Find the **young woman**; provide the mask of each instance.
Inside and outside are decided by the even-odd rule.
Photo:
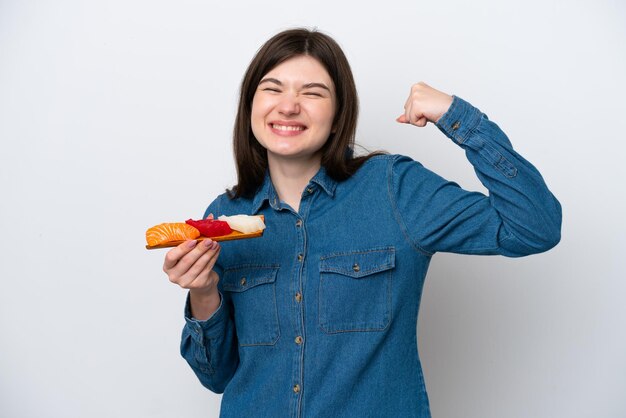
[[[350,67],[340,47],[327,34],[299,29],[282,32],[267,41],[257,53],[244,76],[234,132],[234,147],[238,176],[238,185],[212,202],[205,215],[264,214],[267,227],[262,238],[222,243],[189,241],[168,252],[163,266],[171,281],[189,290],[181,351],[203,385],[222,396],[221,417],[430,417],[429,406],[417,349],[416,323],[422,288],[431,257],[439,251],[473,254],[498,254],[514,257],[547,251],[560,240],[561,208],[537,170],[514,150],[504,133],[485,115],[465,101],[420,83],[413,86],[398,122],[423,127],[430,121],[465,151],[480,180],[489,189],[489,196],[464,190],[407,157],[377,153],[359,157],[353,154],[357,114],[357,95]]]

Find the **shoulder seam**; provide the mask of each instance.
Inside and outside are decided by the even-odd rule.
[[[397,207],[393,192],[394,188],[394,182],[393,167],[395,162],[403,156],[397,155],[391,157],[394,158],[389,158],[387,170],[388,188],[388,196],[395,220],[403,234],[404,237],[408,244],[418,252],[425,256],[432,257],[433,253],[426,250],[417,242],[414,241],[410,236],[400,213]]]

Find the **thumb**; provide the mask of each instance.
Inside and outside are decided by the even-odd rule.
[[[397,118],[396,119],[397,122],[402,123],[409,123],[404,113]]]

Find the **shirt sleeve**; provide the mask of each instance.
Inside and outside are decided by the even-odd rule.
[[[430,256],[438,251],[468,254],[499,254],[512,257],[518,257],[545,251],[555,246],[560,241],[561,217],[561,206],[546,185],[538,170],[514,150],[507,136],[484,114],[464,100],[454,96],[451,106],[438,122],[437,127],[458,145],[463,148],[479,179],[489,191],[488,195],[464,190],[455,183],[444,179],[407,157],[399,156],[391,160],[388,176],[390,198],[396,219],[406,237],[416,249]]]
[[[191,315],[188,295],[185,310],[185,324],[182,335],[181,344],[181,354],[190,366],[202,384],[210,390],[216,393],[222,393],[235,372],[239,362],[232,311],[224,300],[224,296],[220,293],[221,301],[220,306],[209,319],[202,321],[194,319]]]
[[[232,304],[220,291],[220,305],[210,318],[201,321],[192,317],[188,293],[185,308],[185,325],[183,329],[180,349],[182,357],[186,360],[202,384],[210,390],[216,393],[223,393],[226,386],[231,379],[239,363],[238,347],[233,316]],[[222,268],[218,261],[213,269],[222,278]],[[207,214],[214,210],[216,205],[214,201],[207,210]],[[218,285],[218,290],[222,286]]]

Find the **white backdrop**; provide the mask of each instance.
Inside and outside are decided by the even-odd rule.
[[[486,0],[365,2],[313,1],[234,2],[129,0],[85,1],[0,0],[0,416],[13,418],[48,417],[218,417],[220,397],[203,389],[178,353],[185,291],[170,284],[161,270],[163,251],[144,250],[144,229],[156,223],[200,217],[209,201],[235,181],[230,139],[239,82],[248,63],[261,43],[279,30],[295,26],[315,26],[336,38],[346,51],[356,77],[362,105],[358,139],[367,148],[411,155],[433,170],[467,188],[484,191],[463,153],[432,126],[422,129],[395,124],[411,84],[420,80],[471,101],[505,130],[518,150],[538,167],[565,209],[562,243],[549,253],[521,259],[436,255],[428,277],[419,321],[421,353],[434,417],[493,418],[626,417],[626,286],[624,276],[625,227],[624,100],[626,93],[626,7],[622,1]]]

